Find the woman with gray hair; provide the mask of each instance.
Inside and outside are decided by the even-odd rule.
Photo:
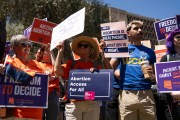
[[[11,41],[11,46],[15,54],[12,58],[8,58],[11,59],[6,61],[10,62],[10,63],[15,66],[12,67],[16,67],[18,69],[23,70],[23,72],[33,71],[31,75],[33,75],[30,77],[28,77],[23,73],[20,72],[22,71],[14,72],[12,70],[8,69],[8,66],[6,66],[6,71],[4,72],[8,75],[9,75],[16,80],[21,83],[24,84],[28,85],[31,79],[28,78],[32,78],[35,74],[36,73],[41,71],[33,61],[34,60],[29,60],[29,55],[31,47],[31,43],[29,42],[28,38],[23,35],[16,35],[12,37],[10,43]],[[12,108],[14,113],[12,116],[19,119],[20,118],[36,119],[41,120],[42,118],[42,109],[40,108],[19,108],[15,107],[17,108]]]

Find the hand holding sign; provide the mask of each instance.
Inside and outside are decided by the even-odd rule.
[[[58,50],[63,51],[64,51],[64,43],[61,42],[60,41],[56,47]]]

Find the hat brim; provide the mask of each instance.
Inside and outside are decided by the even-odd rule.
[[[87,36],[81,36],[74,38],[72,42],[72,47],[71,45],[72,51],[75,53],[73,54],[79,55],[77,51],[78,47],[78,43],[80,43],[82,41],[90,43],[94,50],[94,53],[91,57],[91,59],[96,60],[99,56],[99,43],[97,39],[96,38],[92,38]]]

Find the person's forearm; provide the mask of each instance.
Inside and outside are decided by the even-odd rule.
[[[103,62],[105,69],[112,69],[111,64],[110,66],[110,62],[108,58],[105,58],[104,52],[101,53],[101,54],[103,61]]]
[[[111,68],[112,66],[112,69],[116,70],[118,66],[119,62],[117,59],[111,58],[110,62]]]
[[[55,63],[55,56],[53,51],[50,51],[51,59],[52,64],[54,67]]]
[[[112,67],[111,66],[108,58],[105,58],[103,61],[105,69],[112,69]]]
[[[55,63],[54,68],[54,72],[56,76],[61,76],[65,73],[64,72],[61,65],[62,57],[63,55],[61,50],[59,50],[58,53]]]

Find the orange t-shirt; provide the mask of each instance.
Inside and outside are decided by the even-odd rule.
[[[54,73],[52,64],[48,63],[36,62],[38,61],[34,60],[37,65],[40,69],[42,69],[41,73],[43,73],[44,74],[47,70],[49,73],[53,73],[51,74],[53,77]],[[59,80],[57,77],[56,79],[52,80],[49,81],[48,92],[49,93],[50,93],[55,89],[57,89],[57,91],[60,91]]]
[[[72,67],[74,68],[71,68],[71,66],[73,62],[74,61],[70,60],[66,63],[68,64],[63,64],[62,67],[64,71],[64,75],[62,77],[67,80],[69,76],[69,73],[70,69],[85,69],[89,69],[94,67],[94,63],[91,61],[87,62],[83,62],[79,60],[75,61],[75,65],[73,66]],[[98,69],[100,69],[101,68],[98,64]]]
[[[50,93],[55,89],[57,89],[57,91],[60,91],[59,80],[57,77],[56,79],[52,80],[49,81],[48,92],[49,93]],[[45,63],[43,64],[44,66],[44,71],[48,71],[53,73],[50,75],[54,75],[53,66],[50,64]]]

